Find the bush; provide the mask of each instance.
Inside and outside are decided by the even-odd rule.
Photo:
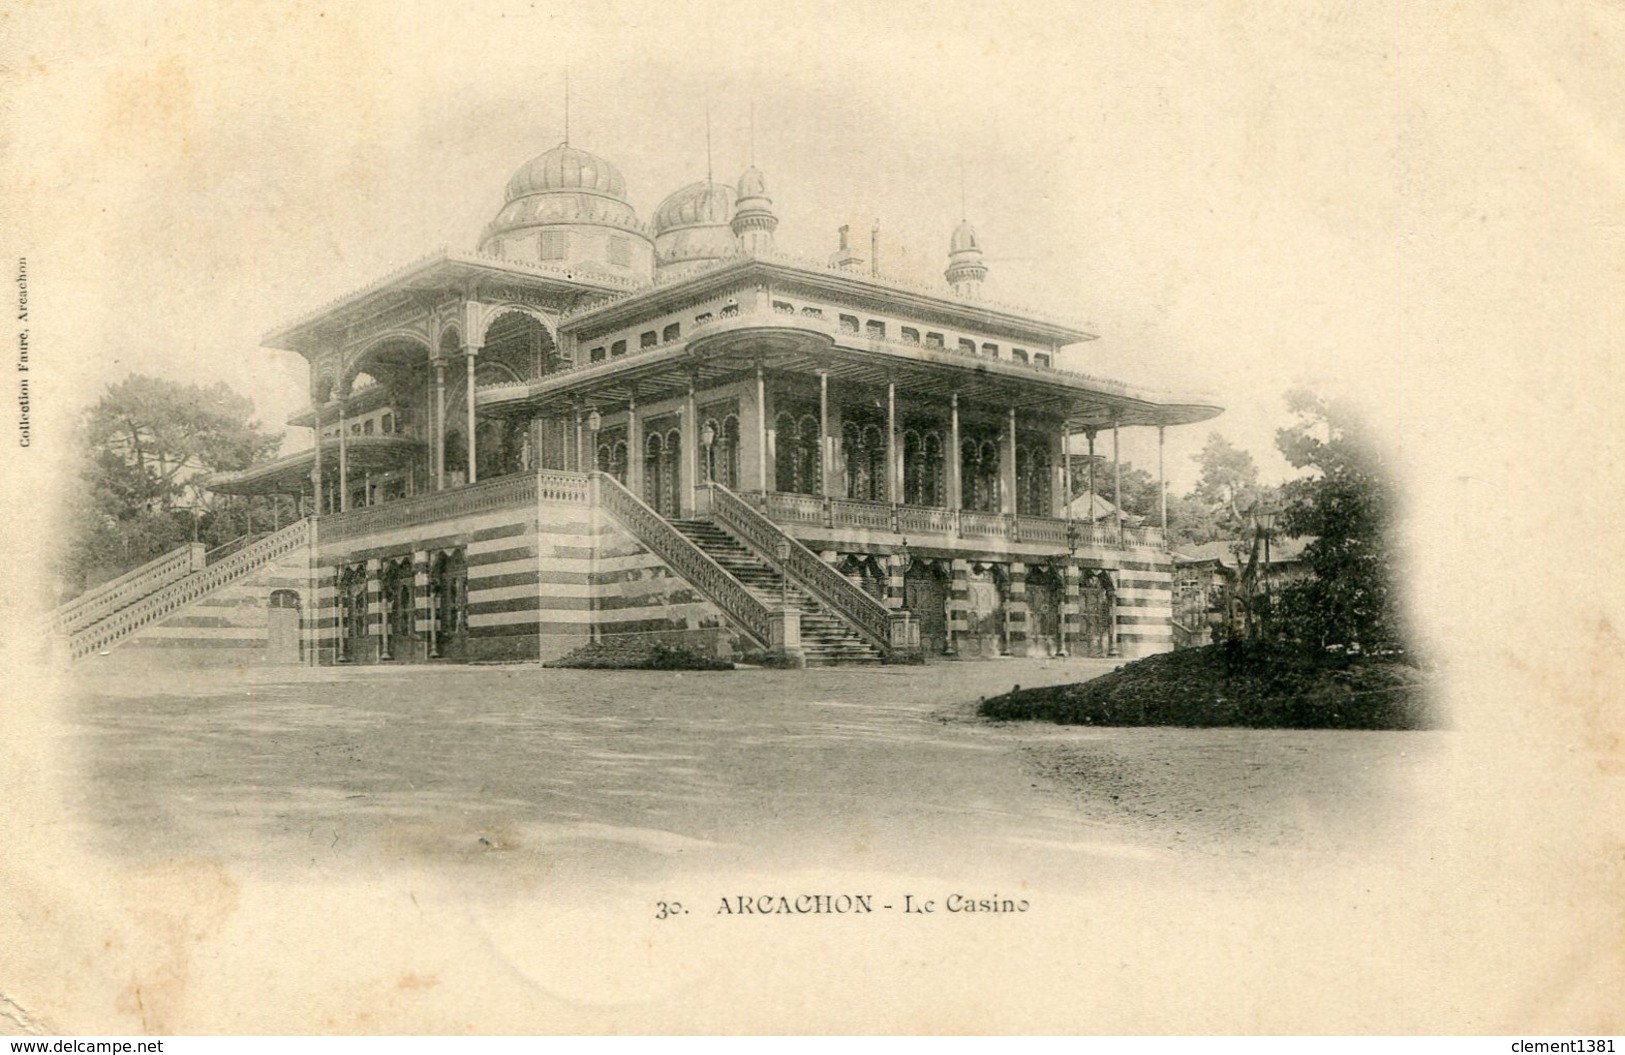
[[[999,720],[1045,720],[1063,724],[1372,729],[1414,729],[1435,727],[1428,700],[1429,678],[1403,656],[1355,656],[1261,643],[1236,641],[1204,648],[1162,654],[1128,664],[1100,678],[1077,684],[1016,691],[981,701],[979,714]]]
[[[733,663],[696,653],[688,649],[659,642],[630,641],[626,642],[594,642],[576,649],[562,657],[542,664],[546,667],[572,669],[709,671],[733,670]]]

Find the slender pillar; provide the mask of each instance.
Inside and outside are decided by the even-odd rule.
[[[584,473],[589,469],[587,454],[583,441],[583,417],[579,403],[574,406],[574,428],[576,455],[576,471]]]
[[[1114,491],[1115,518],[1120,545],[1122,541],[1123,529],[1121,474],[1120,448],[1119,444],[1120,428],[1118,420],[1114,417],[1112,423],[1113,449]]]
[[[888,500],[895,505],[903,502],[903,469],[898,452],[896,410],[896,382],[889,379],[887,401],[887,490]]]
[[[1070,464],[1070,445],[1071,425],[1070,421],[1064,421],[1062,425],[1060,451],[1060,485],[1059,492],[1062,496],[1064,517],[1070,522],[1073,497],[1071,487]]]
[[[476,426],[475,381],[478,348],[474,346],[465,346],[466,375],[467,483],[472,484],[477,482]]]
[[[1165,446],[1165,426],[1158,425],[1158,477],[1160,512],[1160,525],[1166,542],[1168,526],[1168,515],[1167,492],[1164,470]]]
[[[1095,520],[1094,510],[1096,491],[1095,462],[1095,442],[1098,431],[1092,427],[1085,430],[1088,446],[1088,490],[1090,501],[1088,516],[1091,523]]]
[[[687,500],[680,503],[684,514],[692,514],[697,502],[697,491],[700,479],[699,466],[699,446],[695,384],[691,375],[687,388],[682,418],[682,473],[685,478],[679,492]]]
[[[758,427],[758,489],[765,494],[769,489],[768,410],[765,397],[765,380],[762,365],[758,362],[756,369],[756,396]]]
[[[827,372],[819,373],[820,383],[820,465],[819,469],[820,495],[827,497],[833,493],[830,484],[833,462],[829,429],[829,380]]]
[[[317,407],[317,421],[313,427],[315,450],[314,464],[311,475],[313,502],[313,516],[319,517],[322,513],[323,491],[322,458],[321,407]]]
[[[347,447],[347,426],[345,416],[345,398],[341,395],[338,400],[339,464],[339,511],[348,511],[349,505]]]
[[[435,399],[433,469],[436,490],[443,490],[445,486],[445,448],[446,426],[445,385],[445,360],[438,357],[434,360],[435,376]]]
[[[626,483],[629,489],[641,499],[643,496],[644,456],[642,437],[642,426],[638,414],[635,391],[629,396],[627,432],[628,439],[627,478]]]
[[[948,499],[950,508],[955,511],[962,509],[962,457],[960,447],[959,394],[956,392],[951,394],[950,409],[950,430],[948,458]]]
[[[1005,493],[1004,500],[1001,504],[1002,511],[1008,514],[1014,514],[1018,511],[1017,494],[1016,457],[1017,440],[1016,429],[1017,409],[1013,406],[1007,410],[1007,431],[1005,445],[1006,449],[1001,472]]]

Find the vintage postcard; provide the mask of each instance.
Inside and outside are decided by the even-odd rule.
[[[1274,1033],[1604,1035],[1624,1030],[1620,334],[1625,331],[1625,10],[1618,5],[793,4],[549,3],[271,5],[174,2],[17,4],[3,16],[3,253],[14,333],[3,468],[4,660],[0,1025],[11,1034]]]

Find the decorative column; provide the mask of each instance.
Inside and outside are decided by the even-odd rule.
[[[827,498],[834,493],[830,483],[833,461],[829,431],[829,379],[826,371],[820,371],[820,420],[819,424],[820,456],[819,477],[820,487],[819,494]]]
[[[1088,446],[1088,486],[1090,501],[1088,516],[1091,523],[1095,520],[1094,511],[1094,506],[1096,491],[1095,464],[1095,442],[1098,431],[1092,427],[1085,430]]]
[[[1080,577],[1078,568],[1072,560],[1068,560],[1063,566],[1063,600],[1060,617],[1062,638],[1060,655],[1068,655],[1079,638],[1080,628]]]
[[[583,440],[583,417],[580,404],[576,403],[573,409],[576,458],[575,457],[576,471],[583,473],[589,470],[590,465]]]
[[[683,478],[677,493],[682,497],[679,503],[683,515],[692,515],[696,506],[699,481],[699,447],[696,398],[694,378],[690,376],[682,413],[682,463],[680,471]]]
[[[903,502],[902,470],[897,441],[896,402],[896,382],[889,379],[887,387],[887,494],[889,502],[895,505]]]
[[[769,491],[769,476],[768,411],[765,395],[765,380],[762,366],[759,361],[756,366],[756,400],[758,424],[758,489],[764,494]]]
[[[886,560],[887,579],[883,603],[888,609],[897,610],[904,606],[905,594],[905,578],[910,557],[905,552],[888,554]]]
[[[1000,509],[1007,514],[1015,514],[1018,508],[1017,500],[1016,451],[1017,446],[1016,423],[1017,409],[1012,406],[1007,410],[1007,427],[1000,475],[1004,493]]]
[[[464,348],[466,371],[466,409],[467,483],[472,484],[477,482],[476,416],[475,388],[478,345],[468,344]]]
[[[413,551],[412,556],[413,588],[414,611],[413,616],[413,632],[419,639],[427,642],[427,656],[431,658],[438,654],[433,623],[434,615],[429,586],[429,554],[425,551]]]
[[[1119,439],[1120,429],[1118,419],[1114,416],[1112,421],[1114,476],[1114,495],[1115,517],[1119,546],[1123,541],[1123,526],[1121,481],[1122,483]]]
[[[970,563],[967,559],[956,558],[951,561],[950,596],[948,606],[948,654],[957,654],[957,635],[968,632],[969,589],[968,582]]]
[[[1070,461],[1070,445],[1071,425],[1070,421],[1063,421],[1060,439],[1059,478],[1055,493],[1061,497],[1061,509],[1060,514],[1070,521],[1073,496],[1071,488]]]
[[[378,638],[379,659],[387,652],[387,647],[383,639],[386,624],[382,616],[381,587],[379,576],[381,561],[377,558],[370,558],[365,563],[365,617],[364,631],[366,635]]]
[[[445,489],[445,447],[446,425],[445,386],[445,360],[438,356],[434,359],[435,379],[435,405],[433,458],[434,464],[435,490]]]
[[[1024,656],[1028,654],[1028,608],[1025,583],[1026,565],[1018,561],[1010,564],[1008,597],[1006,603],[1006,644],[1008,653],[1015,656]]]
[[[321,407],[316,407],[316,423],[313,427],[315,451],[314,456],[314,465],[310,475],[313,491],[313,509],[312,516],[317,517],[322,516],[323,488],[322,461]]]
[[[948,501],[950,509],[957,513],[962,507],[962,458],[960,446],[959,396],[956,392],[951,394],[949,449],[947,453],[948,485]]]
[[[339,511],[348,511],[349,505],[347,446],[347,426],[345,416],[345,407],[346,401],[342,393],[337,397],[338,409],[339,456]]]
[[[627,428],[628,442],[627,471],[626,487],[636,496],[643,498],[643,465],[644,455],[642,437],[642,425],[637,412],[636,394],[635,390],[629,395]]]

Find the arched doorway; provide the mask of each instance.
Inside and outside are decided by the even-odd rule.
[[[414,607],[413,571],[410,557],[403,556],[383,563],[380,573],[381,598],[384,606],[384,635],[381,644],[381,659],[415,659]]]
[[[271,664],[298,664],[302,659],[301,640],[301,600],[298,592],[290,589],[278,589],[271,592],[267,608],[267,650],[266,661]]]
[[[430,629],[430,658],[459,661],[466,657],[467,621],[467,566],[464,550],[456,549],[437,552],[431,562],[429,586],[432,621]]]
[[[1112,646],[1112,591],[1110,576],[1104,570],[1085,572],[1080,583],[1079,600],[1079,641],[1072,647],[1073,654],[1094,657],[1104,657],[1110,654]]]
[[[679,508],[679,487],[681,435],[677,428],[673,427],[662,431],[651,431],[645,442],[645,462],[644,469],[645,491],[644,500],[656,511],[666,518],[677,517]]]
[[[880,601],[884,600],[887,582],[887,573],[879,561],[873,556],[861,554],[848,554],[841,559],[839,569],[843,575],[869,595]]]
[[[920,627],[921,646],[926,655],[939,655],[947,651],[948,640],[947,604],[950,593],[949,571],[941,562],[914,559],[905,573],[904,586],[904,607],[913,614]]]
[[[968,628],[960,640],[960,653],[973,657],[989,657],[1006,653],[1006,622],[1008,587],[1008,574],[1001,565],[976,563],[971,565],[967,579],[966,623]]]
[[[337,596],[339,604],[339,635],[337,659],[341,662],[364,662],[369,656],[366,627],[368,610],[366,592],[366,573],[363,565],[350,565],[342,569],[337,583]]]
[[[1060,577],[1053,568],[1041,566],[1029,566],[1025,583],[1028,613],[1029,640],[1028,645],[1029,655],[1053,656],[1061,650],[1061,608],[1064,595],[1064,587]]]

